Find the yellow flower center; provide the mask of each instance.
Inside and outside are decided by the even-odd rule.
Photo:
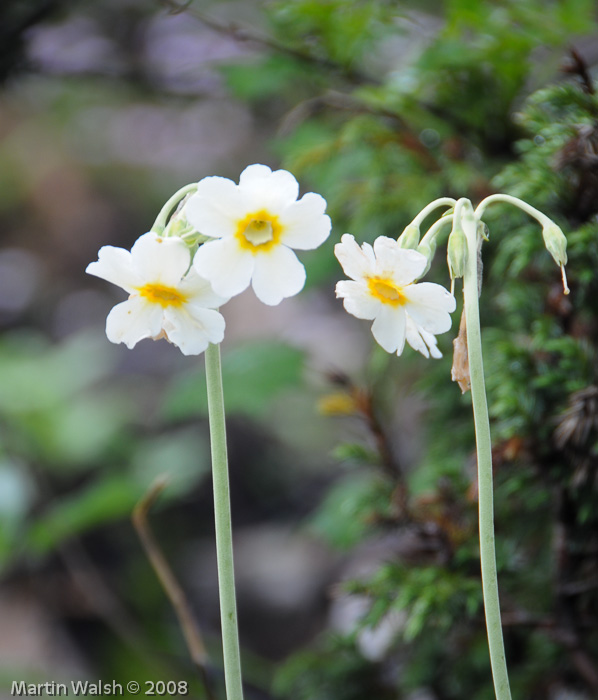
[[[164,308],[170,306],[181,307],[188,299],[175,288],[165,286],[158,284],[147,284],[138,289],[139,295],[152,303],[158,304]]]
[[[282,227],[278,221],[278,217],[270,214],[264,210],[249,214],[243,219],[238,222],[235,235],[241,247],[254,253],[267,251],[276,246],[279,242],[282,231]]]
[[[398,286],[391,280],[387,278],[368,278],[368,287],[371,294],[376,298],[382,302],[394,306],[402,306],[408,301],[403,292],[403,287]]]

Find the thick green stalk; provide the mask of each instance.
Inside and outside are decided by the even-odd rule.
[[[243,696],[234,575],[231,515],[224,405],[220,353],[220,345],[209,344],[205,354],[208,406],[212,461],[218,575],[226,693],[227,700],[242,700]]]
[[[464,275],[464,306],[466,318],[468,352],[477,453],[479,505],[479,529],[482,584],[488,641],[495,692],[497,700],[511,700],[502,632],[495,551],[492,460],[490,429],[484,378],[478,296],[478,257],[477,224],[471,204],[467,202],[462,208],[462,221],[467,243],[468,252]]]

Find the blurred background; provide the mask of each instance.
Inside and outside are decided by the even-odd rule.
[[[458,330],[460,303],[451,332],[438,339],[445,358],[429,362],[407,348],[399,361],[375,347],[368,325],[345,314],[333,291],[342,272],[331,250],[347,230],[360,241],[398,235],[425,203],[439,196],[482,198],[498,190],[522,197],[558,221],[569,238],[570,297],[563,297],[558,269],[544,248],[539,228],[517,211],[499,207],[489,210],[482,306],[487,379],[494,440],[499,581],[514,699],[562,700],[598,698],[598,103],[594,82],[598,60],[597,11],[592,0],[520,0],[417,2],[390,0],[155,1],[149,0],[4,0],[0,15],[0,697],[10,697],[11,682],[186,680],[193,698],[223,699],[216,571],[203,358],[187,358],[167,343],[144,341],[131,351],[106,341],[104,318],[123,293],[83,271],[102,245],[131,246],[177,188],[211,174],[237,179],[251,162],[290,169],[302,188],[325,196],[334,231],[323,248],[302,254],[309,276],[304,293],[273,308],[262,306],[250,290],[223,307],[228,329],[223,347],[241,643],[247,700],[452,700],[493,698],[479,583],[474,442],[469,398],[450,382],[452,341]],[[131,523],[131,511],[159,476],[169,482],[147,519],[192,607],[210,658],[203,673],[193,666],[175,617]],[[449,286],[442,247],[429,278]]]

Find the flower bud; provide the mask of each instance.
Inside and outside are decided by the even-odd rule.
[[[567,252],[566,254],[567,241],[560,227],[551,222],[544,226],[542,234],[547,250],[551,254],[557,265],[562,266],[567,263]]]
[[[415,224],[412,223],[407,226],[399,237],[397,242],[399,247],[405,249],[418,249],[418,245],[420,240],[420,228]]]
[[[174,215],[170,220],[166,226],[162,235],[167,238],[175,237],[182,238],[194,230],[184,216],[178,215]]]
[[[453,227],[448,240],[447,255],[448,264],[450,275],[452,280],[463,277],[468,254],[467,247],[467,240],[460,221],[455,219],[453,223]]]
[[[421,275],[422,278],[427,272],[430,268],[436,249],[437,245],[435,239],[431,238],[426,241],[424,237],[417,247],[417,251],[424,255],[427,259],[427,263],[425,268]]]
[[[566,254],[567,241],[561,229],[554,222],[550,222],[543,227],[543,237],[547,250],[552,256],[556,263],[561,269],[564,294],[567,295],[570,291],[568,287],[566,275],[564,266],[567,262],[567,252]]]

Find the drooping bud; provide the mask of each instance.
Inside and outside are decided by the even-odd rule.
[[[468,254],[466,237],[459,218],[455,217],[453,221],[453,226],[448,240],[447,253],[447,259],[451,281],[463,277]]]
[[[420,240],[420,230],[418,225],[412,223],[407,226],[399,237],[397,241],[399,247],[405,249],[418,249],[418,245]]]
[[[424,237],[417,247],[417,251],[424,255],[427,259],[427,263],[425,268],[421,276],[422,277],[427,273],[430,268],[436,249],[437,245],[435,239],[431,238],[426,241]]]
[[[565,266],[567,262],[567,254],[566,250],[567,244],[567,240],[560,227],[553,222],[550,222],[544,225],[542,234],[546,248],[553,258],[556,264],[560,266],[562,275],[563,282],[564,294],[569,294],[569,289],[567,283],[564,265]]]
[[[542,232],[545,245],[548,251],[559,266],[567,264],[567,252],[566,254],[567,241],[560,227],[551,222],[545,225]]]

